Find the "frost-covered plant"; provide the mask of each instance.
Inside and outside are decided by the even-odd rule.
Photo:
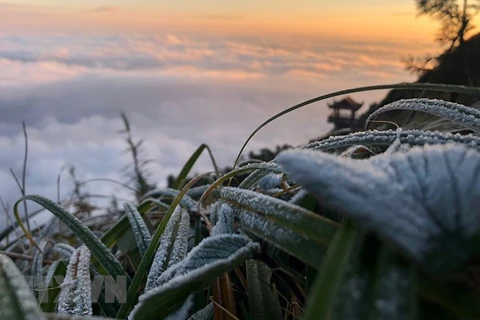
[[[91,293],[92,287],[89,268],[90,266],[90,252],[86,246],[81,246],[75,250],[71,257],[67,268],[65,277],[60,294],[57,311],[61,314],[86,315],[92,315],[92,300]]]
[[[186,177],[203,150],[210,150],[204,144],[196,150],[170,188],[152,189],[141,196],[138,204],[126,202],[124,214],[117,217],[100,237],[60,206],[40,196],[25,196],[49,210],[74,233],[75,240],[48,229],[48,238],[34,237],[19,222],[34,253],[30,274],[45,276],[49,291],[61,290],[59,300],[37,301],[23,290],[29,286],[21,281],[18,291],[9,277],[19,277],[19,270],[0,273],[0,295],[7,301],[18,301],[13,312],[29,310],[39,319],[59,317],[50,312],[100,316],[119,319],[299,319],[480,319],[480,309],[477,302],[480,241],[480,139],[477,134],[479,114],[468,107],[436,100],[412,99],[399,101],[376,111],[369,120],[385,112],[419,111],[452,121],[474,133],[464,134],[419,130],[374,130],[333,137],[281,152],[273,161],[248,163],[218,176],[214,182],[192,188],[203,176],[199,176],[185,184]],[[97,276],[122,280],[115,284],[124,292],[118,301],[108,301],[112,283],[98,282]],[[468,93],[477,89],[422,84],[402,85],[394,87],[452,90]],[[292,108],[270,119],[266,123],[302,106],[321,99],[317,98]],[[235,188],[230,185],[231,180],[240,175],[248,175]],[[57,276],[66,276],[59,289],[55,287]],[[93,288],[103,289],[94,297],[89,295]],[[46,242],[56,242],[51,250],[46,250]],[[25,306],[17,299],[25,296]],[[74,250],[79,240],[84,244]]]

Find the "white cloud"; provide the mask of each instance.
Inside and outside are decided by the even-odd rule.
[[[105,177],[124,181],[120,168],[129,162],[128,154],[122,154],[125,145],[117,131],[122,128],[119,111],[125,111],[132,123],[137,138],[144,138],[148,158],[155,160],[149,167],[154,181],[159,185],[165,185],[167,175],[178,172],[194,150],[203,142],[210,145],[221,166],[231,165],[244,140],[264,120],[287,107],[321,94],[354,86],[411,80],[399,62],[400,54],[416,51],[414,46],[403,48],[405,44],[363,44],[338,41],[337,43],[300,40],[286,44],[280,39],[213,39],[172,35],[98,36],[72,35],[18,36],[0,36],[0,147],[2,151],[0,155],[0,195],[11,204],[20,195],[9,172],[10,167],[17,173],[21,172],[23,152],[22,120],[27,122],[29,140],[28,193],[38,193],[52,198],[56,198],[56,180],[61,167],[68,163],[76,166],[78,175],[84,178]],[[328,113],[324,103],[318,103],[279,119],[262,130],[249,145],[250,150],[286,143],[299,144],[328,131],[331,127],[326,121]],[[90,186],[92,192],[110,194],[117,189],[106,183],[95,183]],[[382,96],[381,91],[356,94],[355,99],[369,103]],[[195,171],[199,172],[212,170],[208,158],[204,155]]]

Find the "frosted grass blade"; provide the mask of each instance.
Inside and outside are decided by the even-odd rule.
[[[149,231],[141,215],[137,210],[135,206],[128,202],[124,204],[125,210],[128,218],[135,238],[137,243],[137,246],[140,252],[141,256],[143,256],[151,240],[151,236]]]
[[[160,285],[158,281],[159,278],[163,272],[173,265],[182,261],[185,257],[187,253],[190,221],[190,217],[187,211],[177,206],[167,224],[164,232],[161,237],[160,242],[147,278],[145,289],[146,292]]]
[[[90,276],[90,251],[83,245],[76,249],[71,258],[67,267],[66,275],[62,287],[58,303],[57,312],[61,314],[86,315],[93,315],[92,304],[92,298],[91,294],[92,286]]]
[[[95,235],[92,231],[82,224],[82,222],[59,206],[54,202],[41,196],[35,195],[27,195],[16,202],[14,206],[14,213],[17,221],[25,234],[29,234],[19,217],[18,210],[18,204],[24,200],[30,200],[35,202],[51,212],[67,225],[89,249],[98,261],[113,278],[120,277],[126,277],[128,281],[130,279],[121,265],[114,256],[108,249]]]

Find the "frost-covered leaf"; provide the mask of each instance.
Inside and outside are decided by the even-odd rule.
[[[247,165],[237,170],[250,169],[257,169],[249,175],[240,183],[239,188],[249,189],[254,187],[261,179],[268,175],[272,173],[283,173],[282,168],[277,164],[273,162],[266,163],[256,163]]]
[[[225,203],[220,203],[219,208],[217,213],[218,215],[218,220],[215,225],[212,229],[211,236],[214,236],[222,234],[228,234],[233,233],[233,226],[235,213],[235,209],[229,205]]]
[[[179,309],[183,304],[189,295],[200,289],[205,285],[210,283],[223,273],[233,269],[248,259],[252,258],[260,249],[259,245],[240,235],[220,235],[218,236],[204,239],[200,244],[190,251],[186,258],[181,262],[171,267],[161,275],[160,280],[161,286],[155,288],[140,296],[139,302],[129,316],[129,319],[145,319],[145,320],[162,318]]]
[[[266,233],[274,233],[282,227],[289,229],[298,234],[312,239],[321,244],[327,245],[330,241],[337,228],[337,224],[330,220],[326,219],[303,208],[294,204],[253,191],[238,188],[224,187],[221,193],[223,199],[232,205],[251,212],[253,214],[248,216],[240,215],[240,220],[245,220],[257,215],[273,223],[273,229],[265,229]],[[277,236],[280,237],[282,232],[279,232]],[[244,221],[248,225],[254,224]]]
[[[91,295],[92,285],[90,277],[90,252],[86,246],[83,245],[76,249],[71,258],[68,265],[66,275],[62,286],[58,303],[57,312],[61,314],[86,315],[92,315],[92,297]]]
[[[149,272],[145,289],[145,292],[150,290],[156,287],[160,284],[158,280],[162,273],[171,266],[183,260],[187,254],[188,246],[189,228],[190,218],[187,211],[178,206],[167,223],[165,230],[161,237],[159,245]]]
[[[271,217],[241,209],[239,209],[240,227],[244,230],[270,243],[315,268],[319,268],[321,264],[326,250],[327,244],[323,242],[319,242],[304,235],[300,229],[296,230],[286,222],[281,224]]]
[[[138,248],[140,252],[141,256],[143,256],[151,240],[151,236],[149,231],[142,217],[135,206],[128,202],[124,204],[125,210],[131,226]]]
[[[212,320],[214,315],[214,311],[213,304],[212,302],[207,305],[207,306],[202,309],[201,309],[188,318],[188,320]]]
[[[222,190],[222,196],[224,200],[239,210],[238,216],[240,221],[241,228],[271,243],[277,247],[287,252],[315,268],[319,268],[326,249],[337,228],[336,223],[311,212],[297,205],[290,203],[253,191],[236,188],[224,187]]]
[[[85,226],[82,222],[59,206],[58,204],[44,197],[36,195],[28,195],[23,197],[15,203],[14,208],[15,215],[19,223],[18,211],[17,207],[20,202],[26,200],[30,200],[35,202],[45,208],[56,216],[72,230],[75,234],[89,249],[98,261],[105,269],[109,274],[111,276],[115,278],[121,276],[126,277],[129,281],[130,279],[128,275],[115,257],[101,241],[96,236],[92,231]],[[29,233],[22,224],[24,233]]]
[[[75,252],[75,248],[65,243],[56,243],[53,249],[54,251],[58,253],[65,259],[70,259],[71,255]]]
[[[407,153],[398,153],[374,156],[366,160],[355,160],[338,157],[322,152],[306,150],[286,151],[278,155],[277,162],[284,166],[292,179],[320,197],[325,204],[336,209],[365,229],[372,231],[401,250],[417,263],[432,272],[437,273],[450,272],[458,268],[467,261],[480,249],[480,220],[478,216],[480,193],[480,153],[460,145],[451,144],[445,145],[419,147],[413,148]]]
[[[449,120],[454,123],[459,124],[476,132],[480,132],[480,111],[474,108],[465,106],[457,103],[449,102],[440,100],[420,98],[418,99],[405,99],[393,102],[382,107],[377,110],[370,115],[367,120],[367,123],[380,114],[391,111],[400,110],[405,110],[423,112],[431,114]]]
[[[379,131],[375,130],[358,132],[342,136],[333,136],[324,140],[304,145],[299,149],[306,149],[323,151],[327,151],[345,148],[356,145],[378,145],[389,146],[398,138],[401,144],[407,144],[411,146],[422,146],[428,144],[436,144],[459,143],[480,150],[480,137],[472,135],[463,135],[444,132],[435,132],[416,130],[403,130],[400,132],[392,130]]]
[[[12,260],[8,257],[6,255],[0,254],[0,311],[1,319],[41,320],[45,319],[25,279]]]

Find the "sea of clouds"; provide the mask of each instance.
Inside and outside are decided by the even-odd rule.
[[[124,111],[130,119],[136,139],[145,139],[146,157],[153,160],[148,166],[152,180],[160,187],[165,185],[167,175],[178,173],[185,161],[201,143],[208,143],[221,166],[231,165],[245,139],[260,123],[281,110],[318,95],[351,87],[414,80],[405,70],[400,57],[420,51],[419,45],[405,42],[337,40],[333,42],[320,39],[268,37],[213,37],[183,34],[108,34],[104,35],[66,34],[57,32],[46,34],[0,34],[0,196],[9,207],[19,198],[20,193],[10,171],[21,174],[24,151],[22,120],[27,124],[28,144],[27,194],[33,193],[56,199],[58,175],[65,164],[74,165],[79,179],[106,178],[126,181],[123,169],[130,161],[130,155],[125,153],[126,145],[118,131],[124,128],[119,113]],[[247,151],[286,143],[296,145],[323,134],[333,127],[326,122],[329,112],[323,101],[281,118],[258,133],[249,145]],[[87,186],[90,192],[132,198],[126,191],[115,185],[97,182]],[[352,97],[368,106],[372,102],[381,99],[385,91],[358,94]],[[205,155],[195,168],[196,172],[210,171],[212,167]],[[60,192],[63,197],[71,190],[71,183],[64,173]]]

